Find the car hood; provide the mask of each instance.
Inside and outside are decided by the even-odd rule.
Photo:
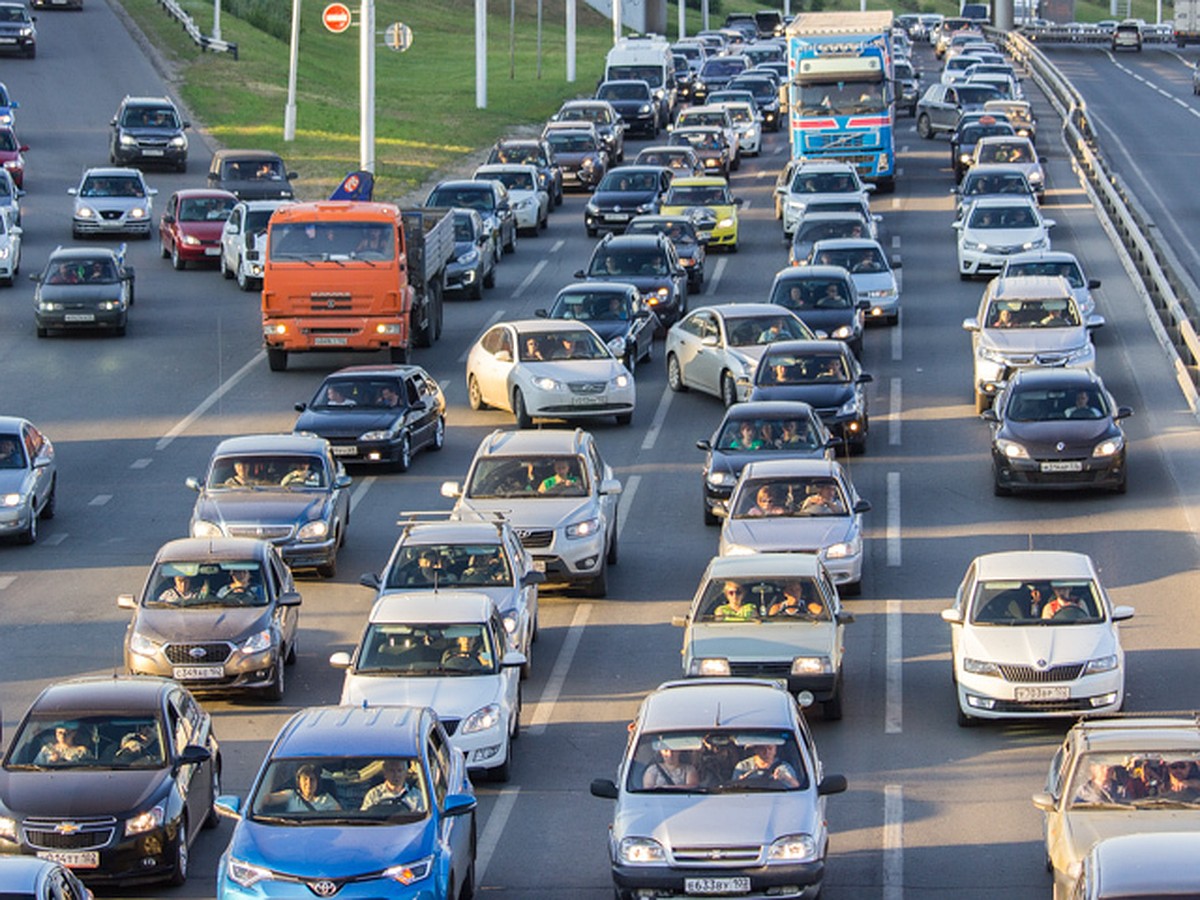
[[[166,607],[144,607],[139,610],[136,622],[136,632],[157,642],[239,641],[244,637],[270,627],[271,606],[259,607],[194,607],[190,608]]]
[[[1044,660],[1045,667],[1080,662],[1114,653],[1118,647],[1110,623],[1095,624],[1010,626],[968,626],[964,628],[960,643],[961,656],[1012,664],[1025,664],[1039,667]]]
[[[653,102],[651,98],[644,98],[640,99],[608,99],[608,101],[619,114],[624,115],[628,113],[638,113],[643,106],[649,106],[653,110]]]
[[[1012,246],[1016,247],[1045,238],[1046,234],[1042,226],[1019,228],[993,228],[979,229],[967,227],[963,229],[964,238],[984,244],[991,248]]]
[[[516,529],[556,529],[596,514],[591,497],[577,497],[565,498],[539,497],[535,500],[520,497],[480,499],[463,498],[456,509],[456,515],[461,517],[475,511],[486,514],[501,511]]]
[[[753,548],[760,552],[816,552],[823,548],[846,540],[850,536],[855,516],[807,516],[803,517],[789,517],[725,519],[722,535],[723,542]]]
[[[455,241],[454,258],[456,259],[467,254],[478,247],[474,240],[467,240],[465,241]]]
[[[382,871],[402,861],[413,861],[432,854],[430,821],[382,826],[376,825],[310,825],[303,827],[276,826],[241,820],[235,829],[228,852],[231,857],[263,865],[275,871],[307,879],[339,878]]]
[[[30,474],[29,470],[25,469],[0,469],[0,494],[17,493],[24,491],[27,486],[26,482]]]
[[[108,210],[119,210],[125,212],[137,208],[148,209],[151,204],[149,197],[92,196],[91,196],[76,196],[76,206],[86,206]]]
[[[181,234],[190,235],[206,242],[214,243],[219,241],[223,232],[225,220],[213,220],[211,221],[180,221],[176,223]]]
[[[393,427],[400,417],[400,411],[349,407],[317,410],[309,409],[301,413],[293,427],[294,432],[310,432],[326,438],[341,437],[355,437],[369,431],[387,430]]]
[[[836,409],[852,397],[854,392],[852,384],[836,383],[830,385],[820,384],[798,385],[755,385],[752,400],[801,400],[807,402],[815,409],[821,410]]]
[[[719,657],[737,661],[791,661],[795,656],[814,655],[829,655],[836,640],[837,626],[832,621],[816,622],[776,620],[767,622],[709,623],[694,623],[691,628],[691,656],[695,658]]]
[[[632,284],[645,296],[661,287],[670,287],[673,283],[672,277],[668,275],[618,274],[607,277],[600,273],[588,274],[588,279],[602,281],[606,280]]]
[[[659,794],[625,794],[617,806],[613,826],[614,835],[618,840],[625,836],[651,836],[665,846],[673,848],[704,846],[767,844],[786,834],[819,832],[822,828],[811,795],[803,792],[758,792],[749,794],[687,795]],[[730,822],[736,822],[736,835],[731,835]]]
[[[170,770],[127,769],[123,770],[0,771],[0,800],[7,810],[15,814],[62,817],[111,816],[139,811],[156,798],[161,784]]]
[[[609,381],[626,371],[617,360],[609,357],[599,359],[593,359],[533,361],[521,364],[528,378],[549,377],[565,383],[585,381]]]
[[[1073,419],[1044,422],[1006,422],[1001,435],[1017,441],[1028,447],[1056,447],[1060,443],[1064,445],[1060,453],[1065,456],[1077,455],[1081,450],[1090,453],[1095,444],[1113,433],[1111,419]]]
[[[657,191],[606,191],[594,191],[590,203],[596,207],[615,210],[626,209],[632,210],[639,206],[653,203],[657,195]]]
[[[365,675],[348,672],[345,679],[340,702],[344,705],[410,705],[433,708],[441,719],[462,719],[489,703],[497,702],[501,696],[502,676],[498,674],[441,677],[427,676],[398,676],[394,674]]]
[[[235,490],[204,494],[198,499],[194,512],[195,518],[209,521],[247,523],[283,523],[290,524],[320,518],[327,495],[301,490],[291,491],[285,489],[256,492]]]
[[[1066,327],[1064,328],[1044,328],[984,329],[979,332],[981,344],[999,352],[1018,353],[1057,352],[1072,350],[1083,346],[1087,339],[1086,329],[1082,327]]]
[[[556,156],[560,166],[564,165],[569,166],[578,166],[586,159],[590,157],[598,159],[599,149],[595,149],[585,151],[557,151]]]
[[[46,301],[80,303],[84,304],[101,302],[118,299],[122,296],[123,284],[117,283],[64,285],[41,285],[39,295],[42,300]]]
[[[1131,809],[1114,809],[1069,811],[1064,816],[1064,835],[1072,863],[1080,861],[1097,842],[1105,838],[1137,833],[1158,833],[1200,830],[1200,809],[1163,809],[1141,810]]]

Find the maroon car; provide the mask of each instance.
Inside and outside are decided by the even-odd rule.
[[[214,189],[186,189],[175,192],[170,198],[159,222],[160,245],[162,258],[171,258],[173,267],[178,270],[184,269],[189,262],[219,262],[221,250],[221,238],[224,225],[238,199],[232,192]]]
[[[18,188],[23,188],[24,164],[23,153],[29,151],[29,146],[20,144],[12,127],[0,127],[0,162],[12,177],[14,182]]]

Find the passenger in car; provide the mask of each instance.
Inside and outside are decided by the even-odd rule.
[[[78,728],[78,724],[74,722],[63,722],[54,728],[53,740],[42,746],[34,760],[34,765],[72,762],[92,757],[91,751],[84,745],[76,742],[76,735]]]
[[[642,780],[642,787],[649,789],[660,787],[693,787],[699,783],[699,773],[696,767],[686,762],[680,751],[673,750],[663,739],[659,738],[652,743],[659,759],[647,767]]]
[[[758,619],[758,609],[753,605],[746,602],[746,592],[744,586],[734,581],[726,581],[723,586],[722,592],[725,602],[715,608],[712,612],[712,617],[718,621],[746,621]]]
[[[780,483],[763,484],[756,493],[754,505],[743,514],[750,517],[769,517],[786,516],[790,514],[791,510],[788,504],[788,486]]]
[[[332,811],[341,809],[339,802],[329,793],[318,793],[321,772],[316,764],[305,763],[297,769],[295,779],[295,788],[278,791],[268,795],[264,800],[264,804],[270,808],[282,807],[282,811],[291,813],[298,812]]]
[[[208,581],[196,579],[190,576],[182,574],[177,574],[170,585],[160,592],[157,598],[159,602],[178,603],[204,599],[209,596]]]
[[[751,451],[762,449],[763,443],[757,432],[754,422],[746,420],[739,424],[738,433],[728,441],[727,448],[732,450]]]
[[[808,488],[808,493],[801,507],[801,513],[808,515],[844,515],[846,510],[837,485],[831,482],[827,482]]]

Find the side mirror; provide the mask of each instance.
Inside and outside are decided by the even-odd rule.
[[[455,817],[467,814],[475,810],[477,803],[476,798],[467,794],[448,794],[445,799],[443,809],[443,815],[447,817]]]
[[[979,331],[979,324],[976,318],[973,317],[964,319],[962,323],[962,328],[967,331],[974,332]]]
[[[696,441],[696,448],[705,451],[712,451],[712,446],[710,439],[701,439]]]
[[[717,518],[727,518],[729,515],[728,501],[715,501],[710,512]]]
[[[581,269],[574,273],[573,277],[580,279],[586,278],[586,273]]]
[[[1128,406],[1120,406],[1114,416],[1114,420],[1118,420],[1132,416],[1133,412],[1132,408]]]
[[[205,763],[211,759],[211,752],[205,747],[195,744],[186,746],[175,761],[173,767],[177,770],[182,767],[188,765],[197,765]]]
[[[300,594],[294,591],[286,591],[280,594],[277,600],[277,605],[283,607],[295,607],[302,604],[302,598]]]
[[[459,482],[453,481],[447,481],[442,483],[440,490],[441,496],[452,499],[456,499],[461,496],[462,491]]]
[[[902,268],[903,262],[901,258],[896,260],[890,263],[892,270]]]
[[[719,335],[713,335],[709,334],[704,336],[701,340],[702,346],[709,347],[715,347],[720,345]]]
[[[133,594],[120,594],[117,599],[117,607],[123,609],[136,609],[136,601]]]
[[[1101,279],[1088,279],[1087,286],[1089,290],[1101,288]]]
[[[1031,799],[1034,806],[1040,810],[1049,812],[1055,810],[1055,800],[1053,795],[1046,792],[1040,792],[1032,795]]]
[[[545,308],[535,310],[535,316],[541,318],[549,318],[549,311]]]
[[[293,180],[297,180],[299,177],[298,173],[292,171],[286,172],[286,177],[289,181]]]
[[[1114,622],[1126,621],[1134,617],[1135,611],[1133,607],[1125,605],[1114,607],[1112,617]]]
[[[175,222],[175,218],[172,214],[168,213],[164,213],[161,220],[163,224],[172,224]]]
[[[219,795],[214,801],[214,806],[219,816],[236,820],[240,820],[242,816],[240,812],[241,804],[241,798],[236,795]]]
[[[960,624],[962,621],[962,616],[958,609],[954,608],[942,609],[941,613],[940,613],[942,620],[950,624]]]
[[[621,483],[616,478],[608,478],[601,481],[599,494],[616,496],[621,494],[623,489]]]
[[[1087,317],[1086,326],[1089,330],[1097,329],[1103,327],[1106,323],[1105,317],[1098,315],[1092,315]]]
[[[197,492],[202,491],[202,486],[198,479],[194,477],[188,477],[185,481],[185,485]]]
[[[743,198],[738,197],[734,199],[733,205],[736,207],[741,207],[744,202]]]
[[[351,662],[351,658],[350,654],[344,651],[340,651],[332,654],[329,658],[329,663],[331,667],[343,669],[349,668]]]
[[[845,792],[848,786],[847,781],[844,775],[837,774],[825,776],[817,786],[818,795],[823,796]]]
[[[333,485],[335,489],[343,489],[349,487],[351,484],[353,479],[349,474],[341,473],[336,476]]]
[[[965,224],[963,220],[959,219],[951,224],[952,229],[957,230],[961,230]]]
[[[856,380],[856,383],[862,384],[874,382],[873,376],[869,373],[861,373]]]
[[[857,514],[865,513],[870,511],[872,507],[869,501],[859,498],[853,505],[852,511]]]
[[[616,784],[610,779],[594,779],[590,785],[590,793],[597,798],[617,800],[619,793]]]
[[[517,651],[509,651],[504,654],[502,662],[502,667],[507,668],[512,668],[526,665],[527,659],[525,655]]]
[[[835,619],[836,623],[840,625],[846,625],[854,622],[855,618],[853,614],[847,611],[840,611],[836,614]]]

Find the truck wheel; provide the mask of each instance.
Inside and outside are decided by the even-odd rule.
[[[389,354],[390,360],[393,364],[406,365],[410,362],[410,349],[408,346],[394,347],[389,348]]]
[[[286,350],[275,348],[267,348],[267,354],[269,367],[271,371],[279,372],[287,370],[288,354]]]
[[[424,323],[419,325],[413,318],[411,332],[413,346],[427,348],[432,346],[434,326],[433,317],[433,311],[427,303],[424,310]]]

